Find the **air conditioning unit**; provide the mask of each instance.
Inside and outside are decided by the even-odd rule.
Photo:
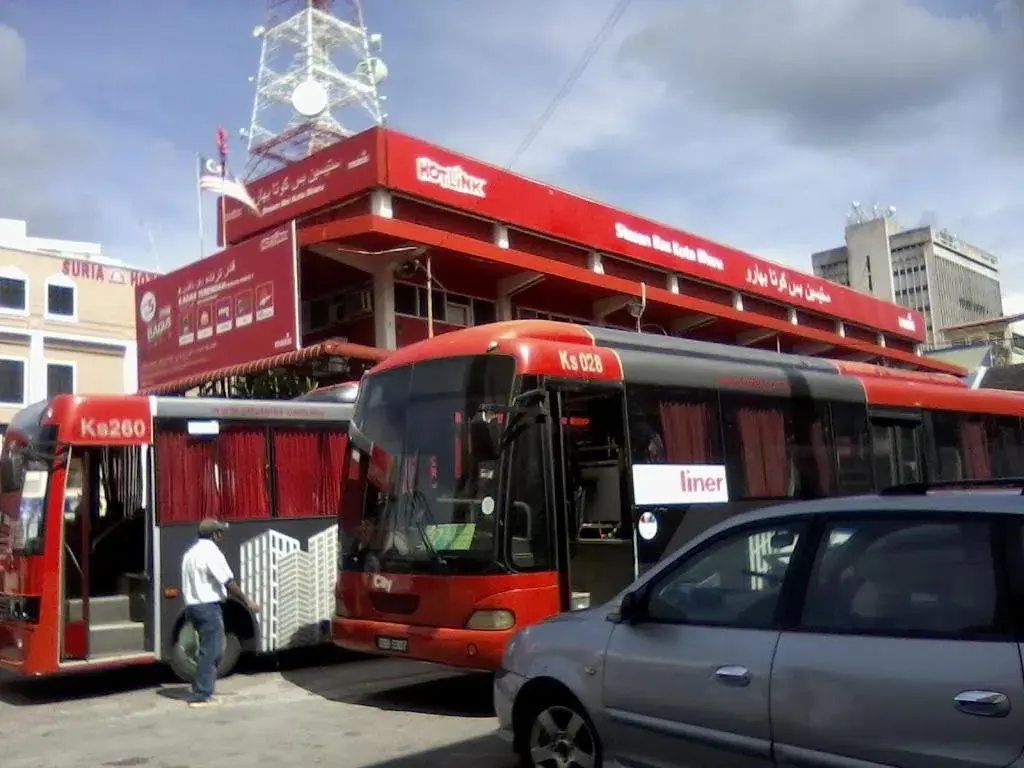
[[[347,293],[344,298],[346,317],[352,318],[368,314],[372,312],[372,293],[370,289],[361,289]]]

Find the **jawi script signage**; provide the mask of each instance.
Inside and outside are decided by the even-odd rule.
[[[296,243],[294,225],[289,223],[136,287],[139,390],[152,389],[186,378],[296,350],[299,343],[296,306]]]

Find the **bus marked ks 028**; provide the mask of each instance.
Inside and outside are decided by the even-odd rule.
[[[195,634],[184,620],[179,588],[181,556],[196,538],[197,521],[213,515],[231,524],[221,546],[242,588],[262,607],[258,616],[233,600],[225,606],[226,641],[219,673],[228,674],[243,651],[264,652],[328,641],[337,568],[337,518],[351,404],[131,396],[63,396],[24,408],[10,423],[0,458],[0,670],[22,675],[43,675],[90,668],[167,661],[185,680],[194,672]]]
[[[332,630],[335,643],[350,650],[410,657],[478,669],[497,669],[506,640],[516,628],[564,611],[600,604],[615,596],[640,573],[708,527],[744,509],[790,499],[853,494],[908,481],[1017,476],[1024,470],[1023,395],[969,389],[956,377],[789,355],[668,337],[542,321],[513,321],[460,330],[400,349],[362,378],[355,407],[345,476],[364,500],[342,516],[340,575]],[[764,576],[789,553],[767,541],[748,555],[750,572]]]

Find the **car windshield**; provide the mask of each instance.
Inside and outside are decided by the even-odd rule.
[[[450,358],[424,362],[366,377],[353,420],[354,424],[385,458],[385,470],[366,486],[361,526],[352,546],[364,567],[386,570],[479,572],[498,567],[496,557],[497,444],[500,437],[500,417],[489,416],[483,406],[507,406],[514,376],[514,359],[504,356]]]

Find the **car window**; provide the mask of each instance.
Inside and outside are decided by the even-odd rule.
[[[680,567],[654,586],[648,602],[647,617],[653,621],[722,625],[749,628],[770,627],[773,622],[782,584],[800,534],[800,526],[783,527],[777,524],[770,528],[747,529],[725,537],[685,560]]]
[[[875,521],[835,525],[824,539],[810,577],[800,625],[811,630],[901,635],[954,636],[986,635],[998,631],[996,582],[989,527],[985,522]]]

